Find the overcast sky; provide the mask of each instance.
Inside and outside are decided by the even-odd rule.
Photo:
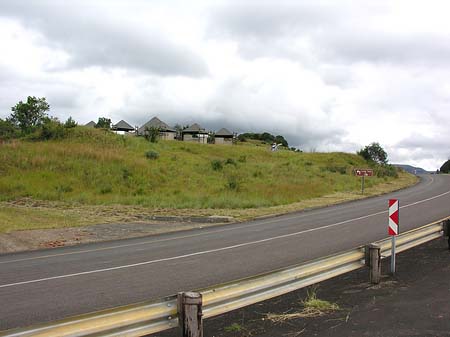
[[[448,1],[320,1],[316,0],[302,1],[152,1],[64,1],[0,0],[0,40],[2,44],[0,55],[0,119],[9,116],[13,105],[29,96],[46,97],[51,107],[50,114],[65,121],[71,115],[80,125],[105,116],[116,122],[123,119],[133,125],[141,125],[155,115],[170,125],[198,123],[211,131],[224,127],[236,132],[268,132],[285,136],[290,144],[306,151],[340,151],[353,152],[372,142],[378,142],[388,151],[390,162],[408,164],[435,171],[450,157],[450,26]]]

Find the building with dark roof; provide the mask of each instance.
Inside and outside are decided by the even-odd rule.
[[[115,131],[119,131],[128,133],[129,132],[134,132],[135,130],[135,128],[130,125],[130,124],[123,120],[121,120],[116,124],[112,125],[112,130]]]
[[[87,127],[95,128],[96,124],[94,121],[90,121],[90,122],[84,125]]]
[[[144,135],[146,134],[148,129],[155,128],[159,129],[159,135],[161,139],[166,140],[173,140],[175,139],[176,131],[158,118],[157,117],[153,117],[153,118],[139,128],[138,129],[138,135]]]
[[[221,128],[220,130],[215,133],[215,141],[214,139],[215,144],[220,144],[231,145],[233,144],[234,134],[227,129],[225,128]]]
[[[182,131],[182,140],[184,141],[197,142],[206,144],[208,140],[208,132],[198,124],[196,123],[195,123],[190,126]]]

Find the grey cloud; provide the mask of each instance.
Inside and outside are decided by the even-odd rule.
[[[32,2],[18,0],[14,2],[5,2],[0,4],[0,15],[6,17],[13,17],[20,20],[24,25],[42,33],[46,39],[40,43],[64,50],[70,54],[69,67],[81,68],[92,66],[129,68],[165,76],[174,76],[178,75],[194,77],[207,76],[208,70],[205,61],[193,51],[186,47],[178,45],[164,37],[164,33],[156,30],[151,31],[112,22],[97,8],[81,1],[81,6],[77,7],[72,3],[50,1]]]
[[[423,135],[419,133],[413,133],[413,134],[394,145],[389,148],[389,153],[392,153],[393,160],[398,163],[411,163],[423,161],[423,162],[440,163],[439,166],[443,164],[446,160],[450,158],[450,141],[444,137],[440,136],[444,133],[439,133],[434,137]],[[425,169],[433,170],[439,167],[425,167]]]
[[[317,36],[317,42],[324,58],[338,62],[350,63],[355,62],[366,62],[402,64],[402,65],[411,64],[432,66],[441,65],[450,65],[449,61],[450,55],[450,35],[442,35],[429,33],[415,34],[408,35],[367,30],[350,30],[336,32],[332,31],[324,32]]]
[[[403,34],[388,32],[360,18],[370,18],[386,11],[386,4],[368,4],[360,5],[344,1],[336,3],[317,1],[308,3],[287,1],[277,2],[262,1],[258,2],[233,3],[214,9],[211,16],[211,34],[230,38],[237,42],[242,56],[251,59],[262,57],[276,57],[294,60],[313,66],[313,61],[346,64],[361,62],[389,63],[402,65],[409,64],[432,66],[450,65],[450,36],[445,34],[429,33]],[[297,45],[299,41],[308,42],[304,44]]]

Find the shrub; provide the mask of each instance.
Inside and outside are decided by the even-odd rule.
[[[247,159],[245,155],[241,155],[238,159],[239,162],[244,163],[245,163]]]
[[[377,178],[378,177],[398,177],[398,173],[397,168],[391,165],[382,165],[384,166],[380,166],[376,171]]]
[[[214,171],[219,171],[223,169],[223,166],[222,161],[218,160],[212,160],[211,162],[211,166]]]
[[[103,186],[100,189],[100,193],[103,194],[107,194],[112,192],[112,186],[108,184]]]
[[[131,176],[132,178],[132,173],[127,169],[129,168],[122,168],[122,177],[124,180],[128,180]]]
[[[225,165],[232,165],[236,166],[237,165],[234,159],[230,158],[229,158],[225,161]]]
[[[155,151],[151,150],[151,151],[146,152],[146,155],[147,159],[155,160],[159,158],[159,153]]]
[[[227,182],[226,187],[227,189],[236,191],[239,190],[240,186],[240,184],[239,179],[234,175],[232,175],[227,178]]]
[[[34,140],[42,140],[61,139],[66,136],[66,131],[63,124],[59,122],[58,118],[47,118],[40,127],[39,126],[35,132],[29,136],[29,139]]]
[[[158,140],[160,132],[159,128],[155,127],[146,127],[144,133],[144,137],[149,141],[152,143],[156,143]]]
[[[10,120],[6,119],[7,120],[0,119],[0,140],[5,140],[18,137],[19,135],[19,130]]]
[[[347,168],[344,166],[340,166],[328,165],[321,170],[326,171],[328,171],[334,173],[346,174],[347,172]]]

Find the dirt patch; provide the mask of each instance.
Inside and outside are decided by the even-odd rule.
[[[204,227],[205,223],[198,223],[190,222],[185,219],[185,222],[177,222],[172,219],[172,221],[161,222],[157,221],[149,222],[118,223],[114,224],[103,224],[80,227],[74,227],[54,229],[39,229],[23,231],[16,231],[9,233],[4,233],[0,234],[0,253],[6,253],[47,248],[52,248],[75,245],[85,243],[116,240],[127,238],[140,237],[158,234]],[[207,225],[210,226],[224,223],[225,219],[221,222],[208,222]]]

